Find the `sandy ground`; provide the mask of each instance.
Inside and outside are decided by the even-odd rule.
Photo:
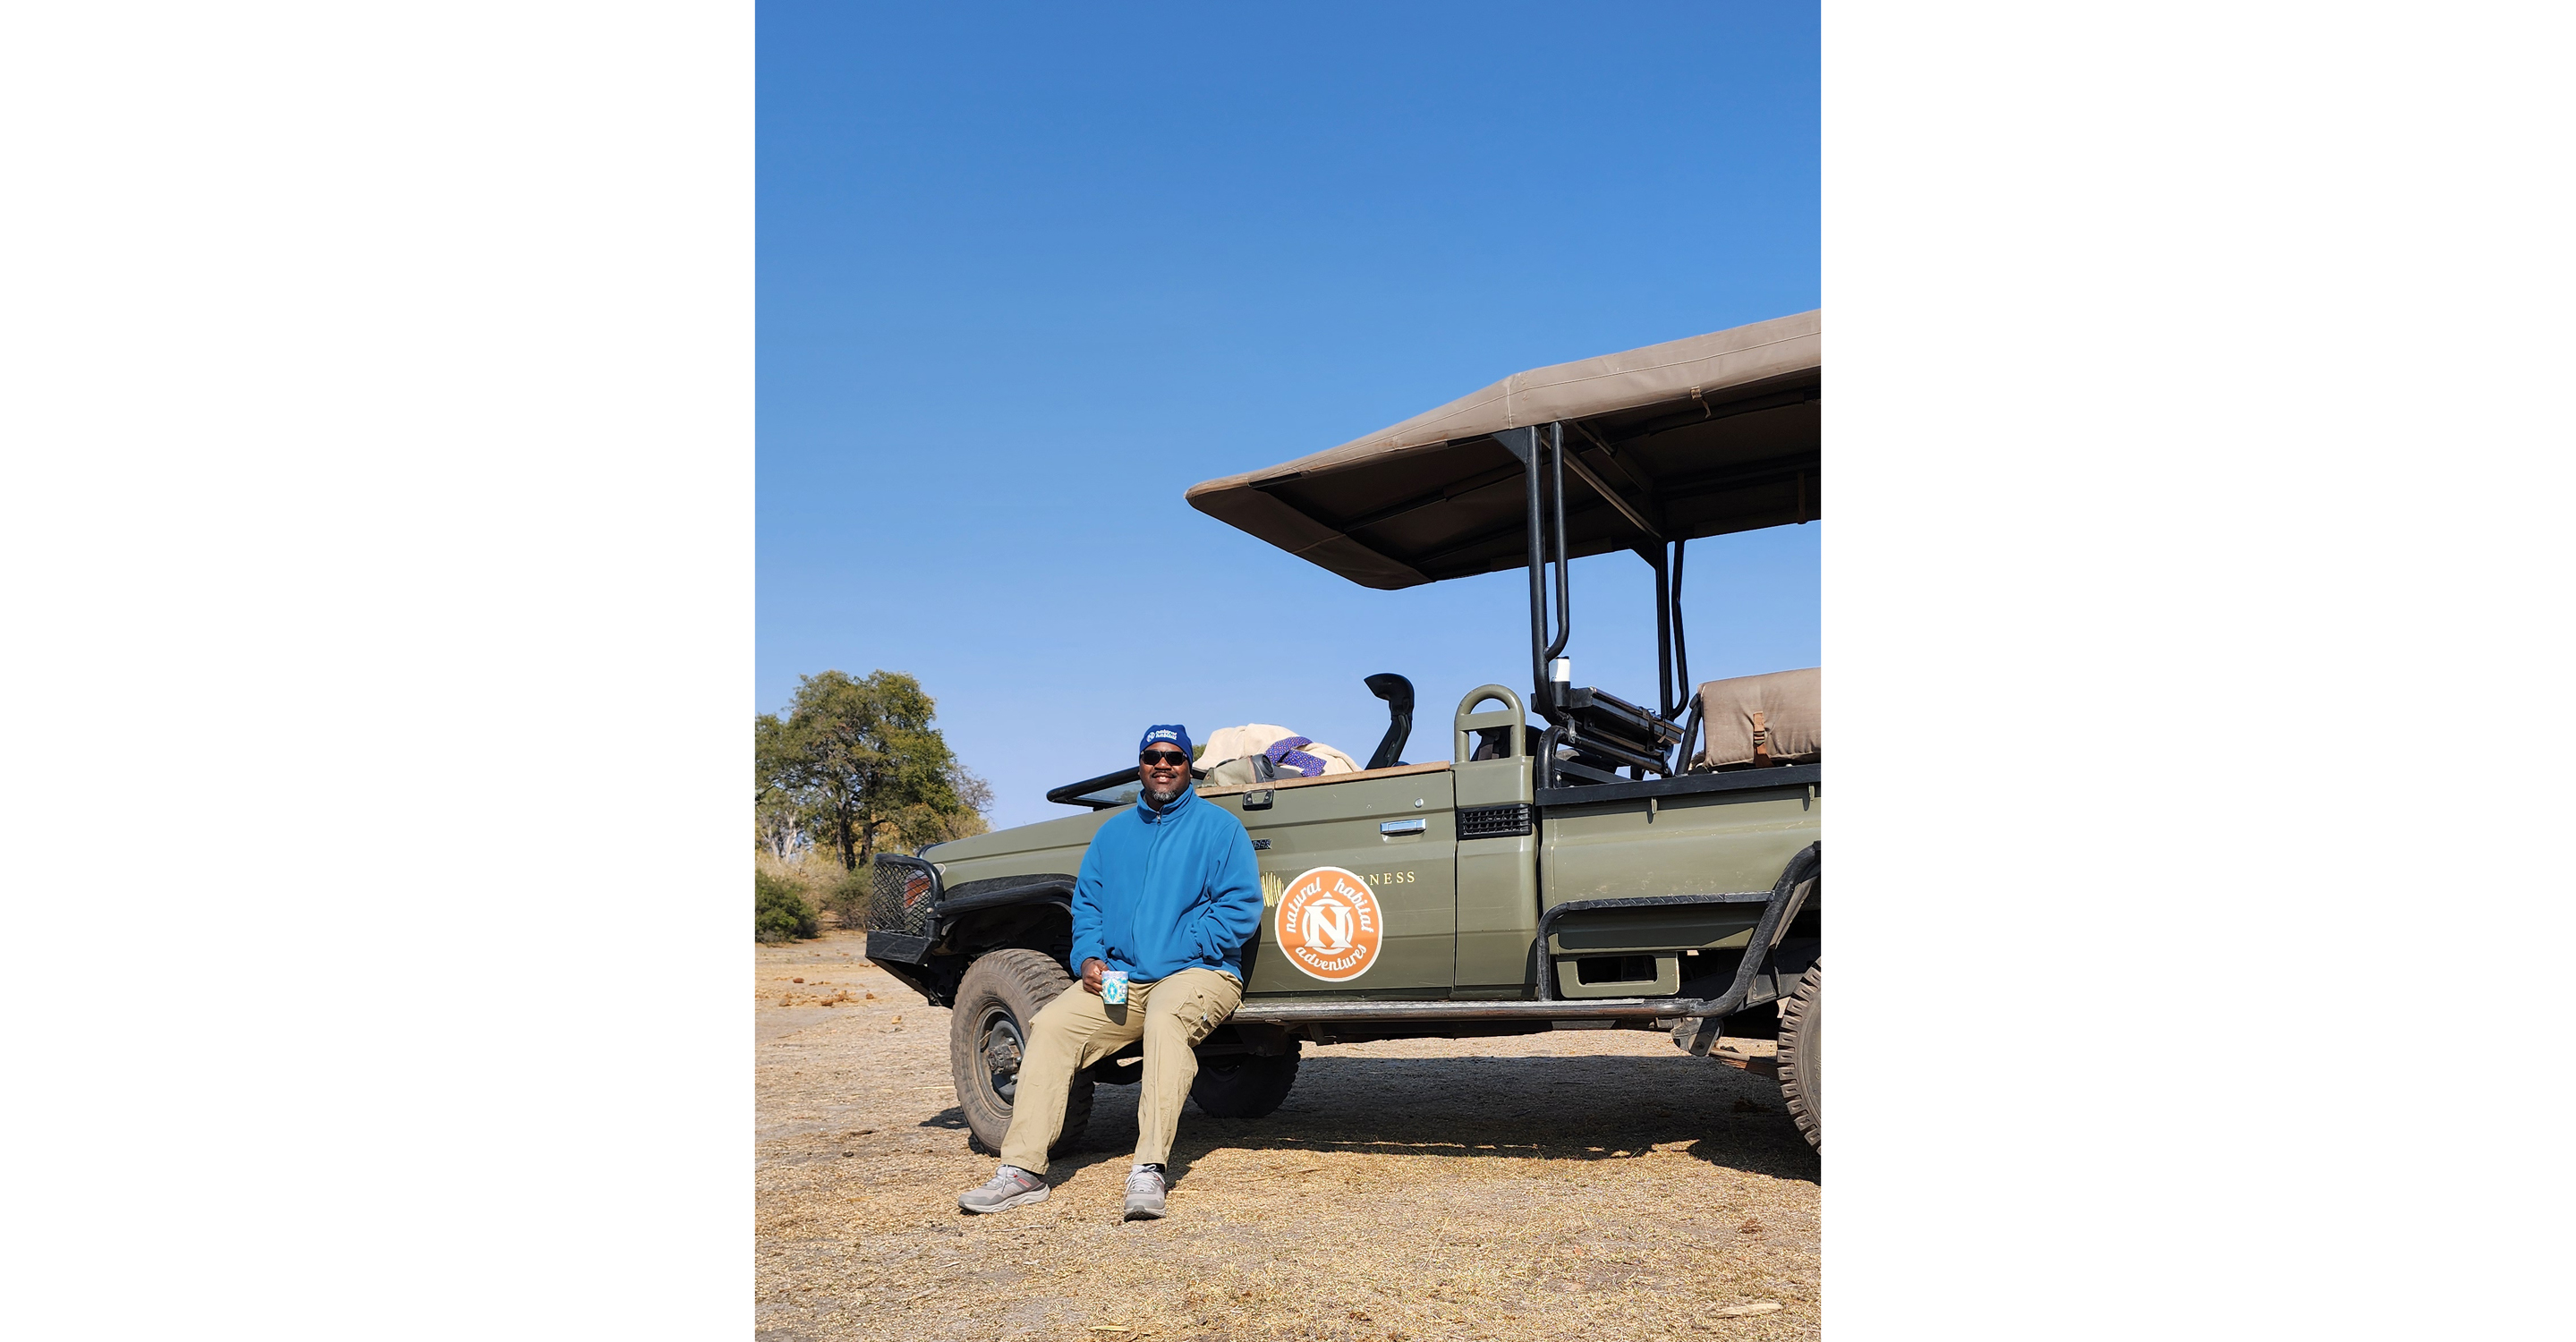
[[[1683,1054],[1660,1032],[1570,1031],[1508,1039],[1307,1046],[1295,1092],[1265,1120],[1222,1120],[1185,1108],[1171,1166],[1170,1217],[1129,1224],[1118,1219],[1134,1127],[1134,1087],[1102,1087],[1084,1146],[1053,1164],[1049,1202],[990,1217],[962,1215],[953,1197],[990,1176],[995,1160],[971,1153],[948,1079],[948,1016],[861,959],[858,935],[757,950],[757,1330],[762,1339],[1389,1339],[1661,1339],[1814,1337],[1820,1332],[1818,1160],[1793,1127],[1773,1081]],[[1780,1309],[1729,1316],[1720,1310],[1769,1302]]]

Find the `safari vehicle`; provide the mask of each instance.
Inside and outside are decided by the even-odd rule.
[[[1813,312],[1519,374],[1378,433],[1274,468],[1202,483],[1186,493],[1196,508],[1364,586],[1389,590],[1511,568],[1529,573],[1529,690],[1492,682],[1465,690],[1448,720],[1442,759],[1405,764],[1414,689],[1398,674],[1368,678],[1392,719],[1385,739],[1359,771],[1214,782],[1200,758],[1198,796],[1239,816],[1256,848],[1266,900],[1238,1012],[1204,1041],[1193,1097],[1210,1114],[1253,1118],[1275,1110],[1294,1084],[1302,1046],[1396,1038],[1496,1036],[1572,1028],[1667,1029],[1688,1052],[1706,1056],[1721,1037],[1778,1038],[1777,1071],[1798,1126],[1820,1146],[1821,771],[1814,670],[1711,682],[1692,693],[1680,599],[1688,539],[1818,520],[1820,316]],[[1069,984],[1070,894],[1088,841],[1139,789],[1132,766],[1055,789],[1049,797],[1090,811],[874,860],[868,957],[952,1013],[951,1056],[958,1101],[975,1140],[997,1149],[1007,1128],[1028,1021]],[[1660,684],[1649,701],[1579,684],[1570,661],[1570,559],[1621,550],[1641,556],[1655,583]],[[1060,1143],[1078,1140],[1098,1084],[1134,1084],[1142,1072],[1134,1044],[1076,1078]]]

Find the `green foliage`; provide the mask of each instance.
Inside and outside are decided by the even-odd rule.
[[[823,895],[823,906],[835,915],[844,929],[856,929],[866,926],[872,894],[872,876],[868,869],[843,872]]]
[[[933,722],[935,702],[911,675],[877,670],[862,680],[833,669],[802,678],[787,715],[763,714],[755,719],[755,798],[763,846],[783,860],[792,850],[789,828],[835,854],[846,871],[859,872],[880,847],[913,847],[982,832],[981,810],[990,804],[989,790],[958,762]]]
[[[815,911],[796,882],[764,871],[755,872],[756,939],[762,942],[781,942],[793,939],[808,939],[818,936],[820,929]]]

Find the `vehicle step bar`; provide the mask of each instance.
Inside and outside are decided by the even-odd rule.
[[[1230,1019],[1242,1023],[1288,1025],[1359,1022],[1668,1019],[1723,1014],[1734,1009],[1725,999],[1622,998],[1578,1000],[1467,1000],[1248,1002],[1238,1007]]]

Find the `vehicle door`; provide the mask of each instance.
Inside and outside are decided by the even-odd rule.
[[[1455,810],[1453,778],[1447,764],[1435,763],[1202,792],[1242,818],[1255,842],[1265,896],[1258,944],[1248,949],[1247,995],[1321,994],[1372,997],[1445,996],[1452,985],[1455,954]]]

